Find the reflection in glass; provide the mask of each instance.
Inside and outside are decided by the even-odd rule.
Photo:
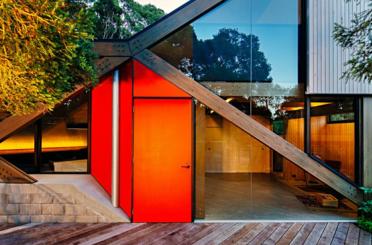
[[[88,94],[84,92],[73,99],[68,101],[63,105],[57,108],[51,113],[42,118],[42,172],[87,172],[87,167],[88,151],[87,147],[88,127]]]
[[[337,98],[327,98],[311,98],[311,150],[313,155],[327,164],[335,170],[340,172],[351,180],[355,180],[355,130],[354,99],[349,97]]]
[[[298,81],[298,47],[299,5],[297,0],[228,0],[152,48],[154,52],[182,71],[187,75],[204,84],[214,87],[216,82],[221,84],[228,83],[241,83],[241,87],[245,89],[244,94],[248,96],[254,95],[259,96],[264,95],[260,92],[277,86],[277,95],[282,95],[280,89],[287,95],[298,95],[302,90],[302,81]]]
[[[216,220],[275,220],[292,219],[290,220],[312,219],[316,220],[349,219],[355,218],[356,210],[347,206],[345,203],[349,203],[344,197],[325,185],[310,174],[284,158],[210,109],[201,104],[197,104],[195,110],[196,127],[195,186],[195,214],[197,219]],[[227,103],[232,104],[252,117],[263,125],[299,148],[303,150],[304,142],[304,105],[303,100],[292,97],[267,97],[263,96],[247,99],[240,97],[224,97]],[[335,201],[331,204],[322,204],[323,196]]]
[[[21,169],[28,172],[33,172],[35,167],[34,162],[34,125],[32,124],[23,129],[17,133],[11,136],[11,137],[0,143],[0,156],[4,158],[10,162],[14,164]]]

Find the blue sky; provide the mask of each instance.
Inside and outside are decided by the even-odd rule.
[[[214,10],[193,23],[196,34],[199,39],[210,39],[222,28],[231,28],[247,34],[252,33],[260,38],[260,50],[264,52],[265,56],[272,67],[271,75],[275,82],[297,83],[298,77],[297,69],[298,57],[298,46],[297,29],[298,19],[297,0],[257,0],[253,1],[241,0],[229,0]]]
[[[297,82],[297,61],[298,57],[297,48],[298,44],[297,35],[297,23],[298,19],[297,0],[256,0],[252,1],[242,0],[229,0],[213,11],[200,19],[194,24],[198,37],[204,39],[211,38],[220,29],[224,27],[233,28],[248,34],[252,32],[252,21],[254,22],[253,33],[260,38],[261,51],[263,51],[268,61],[272,67],[271,75],[275,81],[284,82]],[[168,13],[188,1],[186,0],[136,0],[143,4],[151,3],[164,10]],[[249,12],[253,7],[255,11]],[[225,9],[229,9],[229,11],[222,11]]]

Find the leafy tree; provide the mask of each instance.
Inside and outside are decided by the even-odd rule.
[[[203,80],[218,81],[222,79],[225,81],[244,81],[271,82],[272,78],[270,76],[271,67],[260,48],[259,39],[256,35],[241,33],[234,29],[220,29],[218,34],[214,35],[212,39],[204,40],[194,40],[194,55],[193,59],[194,65],[194,75],[197,80]]]
[[[89,82],[95,79],[95,70],[93,64],[95,56],[92,51],[93,29],[93,24],[90,12],[86,10],[84,3],[78,0],[1,0],[0,5],[0,110],[16,114],[28,113],[41,106],[51,109],[62,99],[66,92],[72,91],[76,84]]]
[[[119,5],[118,0],[99,0],[94,3],[92,10],[95,15],[95,37],[101,39],[118,39],[122,37],[121,29],[123,25],[121,18],[122,13],[123,15],[123,9]]]
[[[348,68],[346,72],[343,75],[344,78],[348,79],[355,79],[361,81],[365,81],[372,82],[372,0],[370,0],[368,9],[359,13],[355,14],[351,22],[350,26],[344,26],[340,24],[336,23],[334,29],[334,37],[340,46],[344,48],[351,49],[352,53],[351,57],[346,64]],[[353,0],[346,0],[347,3]]]
[[[94,2],[92,9],[95,14],[95,20],[96,28],[95,37],[99,39],[125,39],[140,31],[146,27],[159,19],[165,14],[163,10],[157,8],[153,5],[149,4],[145,5],[141,5],[133,0],[98,0]]]

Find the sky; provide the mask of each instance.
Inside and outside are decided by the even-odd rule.
[[[150,3],[162,9],[167,13],[168,13],[185,3],[188,1],[186,0],[135,0],[138,2],[142,4],[148,4]]]

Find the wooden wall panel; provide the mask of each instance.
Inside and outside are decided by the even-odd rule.
[[[195,193],[195,208],[196,206],[195,214],[195,218],[202,219],[205,217],[205,169],[206,153],[205,155],[206,149],[206,120],[205,107],[198,104],[195,110],[195,118],[196,126],[195,130],[196,134],[195,145],[196,143],[195,150],[195,188],[196,186]]]
[[[206,172],[243,173],[270,173],[271,168],[270,159],[270,149],[243,131],[227,120],[220,117],[222,123],[219,128],[220,123],[218,117],[207,116],[206,129]],[[257,120],[261,121],[266,127],[270,128],[270,122],[264,118],[256,117]]]
[[[286,133],[284,137],[287,141],[291,143],[297,147],[302,150],[304,149],[304,120],[305,119],[302,118],[298,119],[289,119],[287,123]],[[284,159],[283,164],[283,168],[284,178],[287,180],[296,180],[305,181],[305,171],[300,168],[296,165],[286,159]]]
[[[331,124],[327,123],[327,118],[328,117],[324,116],[311,117],[311,139],[312,153],[316,155],[324,161],[330,160],[339,161],[341,162],[341,167],[339,171],[354,181],[355,173],[355,127],[354,123],[333,123]]]
[[[344,64],[348,61],[351,56],[351,50],[341,48],[336,42],[333,37],[334,23],[340,23],[346,26],[350,26],[354,14],[368,9],[369,0],[351,1],[347,2],[343,0],[309,0],[308,3],[308,33],[309,73],[309,82],[306,91],[310,94],[372,94],[372,84],[367,81],[362,82],[354,80],[349,81],[341,78],[343,73],[347,68]]]

